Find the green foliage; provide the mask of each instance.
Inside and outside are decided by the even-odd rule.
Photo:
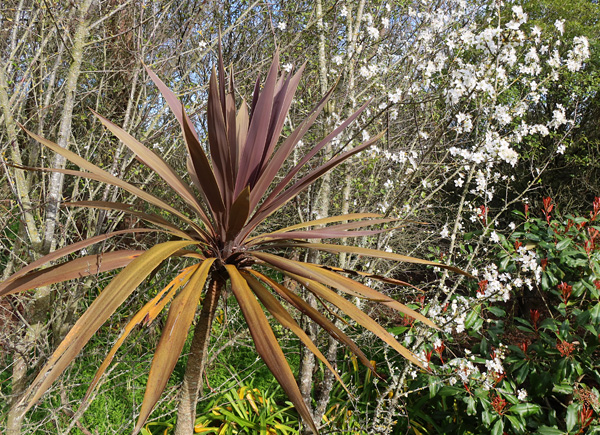
[[[329,403],[323,417],[323,430],[358,435],[367,435],[370,431],[366,431],[364,422],[372,413],[382,390],[377,387],[379,383],[385,384],[380,375],[377,362],[372,359],[371,363],[375,369],[374,372],[360,365],[355,356],[346,352],[343,363],[339,367],[342,379],[349,388],[351,395],[339,385],[336,385],[332,391]]]
[[[261,390],[250,385],[243,385],[237,388],[242,382],[236,380],[226,387],[228,391],[215,397],[205,408],[201,415],[196,419],[195,428],[195,433],[215,433],[227,435],[242,434],[251,434],[279,435],[297,434],[299,421],[297,415],[293,410],[293,405],[289,402],[283,403],[275,399],[276,395],[276,390],[265,389]]]
[[[489,282],[481,280],[478,291],[482,297],[480,310],[474,310],[466,322],[468,337],[463,336],[464,349],[458,350],[465,356],[443,361],[444,348],[432,349],[428,357],[438,354],[443,364],[434,374],[420,373],[408,388],[416,390],[423,388],[423,392],[415,395],[407,407],[411,422],[422,429],[418,433],[453,433],[569,434],[600,433],[600,392],[600,340],[600,198],[596,198],[590,215],[558,215],[550,198],[545,198],[541,217],[533,217],[527,206],[525,212],[514,211],[523,221],[509,237],[500,236],[500,242],[493,251],[500,273],[509,273],[512,278],[512,293],[509,301],[492,303],[485,292]],[[530,272],[539,273],[539,284],[529,291],[523,281]],[[531,252],[537,253],[539,269],[533,267]],[[473,319],[481,319],[478,326]]]

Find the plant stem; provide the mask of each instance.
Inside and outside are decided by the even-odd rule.
[[[211,329],[220,294],[225,282],[223,278],[216,273],[212,278],[207,292],[204,299],[200,317],[196,325],[184,376],[179,402],[175,435],[188,435],[193,433],[193,426],[195,421],[196,407],[199,393],[202,383],[202,378],[207,358],[207,352]]]

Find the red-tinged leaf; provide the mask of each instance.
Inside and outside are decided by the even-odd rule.
[[[267,136],[270,123],[276,82],[279,63],[279,56],[276,52],[262,91],[253,110],[251,118],[246,142],[241,159],[242,164],[240,165],[236,182],[235,197],[248,185],[252,188],[261,170],[260,164],[266,145],[265,141]]]
[[[255,295],[259,298],[261,302],[280,324],[294,333],[302,342],[332,373],[351,397],[352,395],[337,372],[313,342],[287,311],[267,289],[249,274],[243,273],[244,277],[250,286]]]
[[[370,140],[330,160],[326,163],[308,174],[271,201],[273,194],[260,206],[258,210],[250,220],[244,231],[244,235],[252,231],[257,225],[292,199],[308,187],[327,172],[349,158],[370,146],[382,137],[383,132]],[[279,187],[286,182],[284,181],[279,184]]]
[[[364,354],[356,344],[342,331],[332,322],[301,298],[291,291],[279,283],[266,276],[254,270],[249,270],[253,275],[264,282],[277,292],[281,297],[301,312],[313,320],[331,336],[355,354],[364,365],[374,372],[375,370],[369,359]]]
[[[248,245],[256,245],[264,243],[268,243],[274,240],[314,239],[321,239],[325,238],[329,239],[358,237],[378,234],[391,231],[398,227],[374,230],[357,230],[353,231],[341,230],[337,230],[325,228],[303,231],[295,231],[283,233],[276,233],[263,237]]]
[[[188,282],[192,273],[197,270],[200,264],[197,264],[183,269],[171,282],[154,297],[137,313],[132,317],[124,328],[120,336],[111,349],[96,373],[88,388],[83,401],[87,401],[89,397],[115,356],[118,350],[126,339],[137,325],[142,324],[149,325],[158,315],[166,305],[171,301],[177,290]]]
[[[163,261],[176,251],[194,243],[189,241],[170,241],[154,246],[136,258],[111,281],[74,325],[65,338],[60,344],[23,396],[23,400],[28,401],[24,413],[34,405],[73,360],[92,336],[148,275]]]
[[[384,131],[375,136],[368,141],[330,160],[321,166],[315,169],[284,191],[269,204],[269,199],[266,200],[260,208],[266,211],[270,209],[269,214],[280,208],[283,205],[296,196],[323,175],[349,158],[361,152],[379,140],[384,135]],[[285,183],[284,180],[281,184]]]
[[[472,275],[456,267],[433,262],[431,261],[389,252],[366,248],[329,244],[301,242],[296,242],[292,246],[303,248],[314,249],[327,252],[338,253],[343,252],[356,255],[385,259],[393,261],[420,264],[447,269],[474,279]],[[282,243],[280,246],[290,246],[290,245]]]
[[[375,274],[367,272],[358,271],[336,267],[328,265],[321,265],[321,269],[322,268],[336,272],[340,273],[344,273],[350,275],[358,277],[371,279],[395,285],[400,286],[405,286],[410,287],[420,292],[424,293],[423,290],[409,283],[404,281]]]
[[[272,234],[282,233],[302,228],[313,226],[325,225],[331,223],[343,221],[348,221],[357,219],[378,218],[383,216],[381,214],[369,213],[354,213],[350,214],[335,216],[308,221],[280,229],[271,233],[268,233],[246,239],[248,241],[252,241],[259,238],[268,237]]]
[[[76,201],[74,202],[66,202],[62,205],[69,207],[80,207],[100,209],[106,210],[123,212],[139,218],[140,219],[158,226],[164,229],[168,232],[185,239],[191,240],[191,236],[161,217],[157,215],[141,212],[132,209],[131,205],[123,203],[103,201]],[[206,236],[203,240],[207,240]]]
[[[166,162],[154,152],[146,147],[127,132],[104,117],[93,110],[92,111],[105,127],[106,127],[126,145],[131,151],[135,153],[142,162],[144,164],[154,171],[185,201],[189,204],[200,217],[206,226],[212,229],[212,226],[196,197],[189,188]]]
[[[53,266],[48,268],[28,273],[22,276],[0,284],[0,297],[57,283],[84,277],[124,267],[141,255],[145,251],[135,250],[122,250],[106,253],[81,257],[62,264]]]
[[[312,158],[328,143],[337,136],[363,112],[371,101],[368,101],[355,112],[339,126],[329,134],[306,155],[301,160],[294,168],[288,172],[282,181],[278,183],[259,209],[259,211],[269,207],[272,202],[276,199],[278,194],[288,185],[295,176],[304,166]],[[367,142],[369,144],[373,143],[380,138],[382,133],[375,138]],[[365,144],[356,147],[359,148]],[[337,159],[334,159],[329,161],[331,162]],[[339,159],[340,155],[336,158]]]
[[[219,87],[217,81],[216,72],[214,66],[209,83],[209,88],[207,110],[208,141],[213,165],[213,170],[220,189],[224,196],[224,204],[229,205],[231,193],[226,182],[226,174],[230,159],[226,125],[224,115],[224,109],[221,105],[219,97]],[[225,103],[225,96],[223,96],[223,106]]]
[[[278,149],[262,171],[259,179],[251,191],[251,211],[259,204],[258,203],[262,198],[280,170],[294,148],[307,131],[312,126],[330,98],[333,94],[334,88],[332,87],[329,91],[317,105],[304,122],[293,131]]]
[[[274,138],[275,130],[279,119],[281,115],[280,111],[281,111],[285,94],[292,76],[290,74],[286,79],[286,73],[283,72],[275,84],[274,95],[269,124],[265,140],[265,144],[260,161],[258,166],[261,168],[257,176],[260,176],[260,174],[266,165],[266,163],[270,158],[275,145],[273,138],[276,142],[279,138],[279,133],[277,133],[277,137]]]
[[[209,258],[203,262],[190,278],[186,286],[173,301],[169,309],[169,314],[162,332],[152,363],[140,412],[134,433],[139,431],[147,419],[163,391],[175,366],[183,348],[188,335],[188,331],[191,326],[209,271],[216,258]]]
[[[260,73],[257,77],[254,88],[253,93],[253,97],[250,108],[250,115],[249,119],[251,122],[251,120],[254,115],[255,110],[260,94]]]
[[[390,298],[380,294],[374,297],[369,297],[364,293],[369,291],[362,288],[363,287],[373,290],[363,285],[346,277],[343,277],[332,272],[335,276],[325,274],[323,270],[313,264],[291,260],[275,255],[262,252],[252,252],[253,256],[278,269],[285,272],[290,272],[306,278],[317,280],[325,284],[338,289],[353,296],[380,302],[390,300]],[[345,278],[350,281],[343,284],[337,278]]]
[[[388,228],[389,229],[346,231],[338,231],[322,229],[276,234],[268,238],[257,243],[251,245],[255,245],[264,243],[268,243],[274,240],[293,240],[316,239],[334,239],[358,237],[369,236],[379,234],[384,232],[388,232],[392,229]]]
[[[229,164],[226,173],[226,182],[228,187],[228,191],[233,192],[235,180],[237,176],[237,145],[237,137],[236,114],[235,101],[233,91],[230,89],[226,96],[226,110],[225,115],[227,128],[227,132]],[[232,79],[233,81],[233,70],[231,73],[231,79],[230,86],[233,86]]]
[[[233,238],[243,227],[250,213],[249,204],[250,188],[246,187],[240,194],[233,204],[231,208],[227,233],[228,240],[229,239]]]
[[[201,260],[205,260],[206,258],[205,256],[201,254],[196,251],[184,250],[180,250],[171,255],[174,257],[180,257],[193,258]]]
[[[154,232],[154,229],[138,228],[133,228],[131,229],[121,230],[92,237],[66,246],[50,253],[29,264],[13,274],[0,284],[0,295],[5,287],[9,283],[44,265],[84,248],[103,241],[115,236],[124,234],[133,233]]]
[[[66,202],[61,205],[66,206],[91,207],[93,208],[118,211],[134,215],[141,219],[163,228],[167,232],[185,239],[193,239],[190,235],[168,221],[159,216],[153,214],[145,213],[133,210],[129,204],[103,201],[81,201],[79,202]],[[56,172],[77,177],[90,179],[110,184],[114,184],[108,182],[102,177],[90,172],[85,172],[66,169],[52,168],[36,168],[23,166],[19,166],[20,169],[32,170],[42,172]],[[206,240],[208,235],[202,230],[198,228],[193,230],[203,239]],[[152,231],[161,231],[154,228]]]
[[[316,435],[318,432],[311,415],[303,399],[292,372],[262,309],[248,285],[248,284],[234,265],[225,265],[231,280],[231,288],[241,309],[253,339],[257,351],[269,369],[282,387],[304,421],[308,424]]]
[[[437,326],[430,320],[421,314],[411,309],[397,301],[371,288],[342,275],[313,264],[304,262],[299,262],[287,259],[275,255],[264,253],[252,253],[258,258],[284,271],[287,271],[308,279],[314,280],[349,294],[355,296],[381,302],[381,303],[416,319],[432,327],[437,329]]]
[[[162,209],[169,212],[178,217],[192,227],[197,233],[202,234],[203,230],[194,222],[180,212],[163,201],[148,193],[112,175],[96,166],[72,152],[63,148],[56,144],[28,130],[21,126],[22,129],[30,136],[53,151],[63,156],[68,160],[95,175],[93,176],[87,175],[87,178],[96,179],[103,182],[117,186]]]
[[[261,166],[262,168],[268,162],[279,139],[284,123],[289,111],[292,101],[294,97],[306,64],[305,62],[296,73],[288,78],[283,87],[278,93],[275,99],[275,108],[274,112],[278,114],[277,119],[272,115],[272,124],[267,138],[267,142],[269,145],[265,152]]]
[[[226,108],[225,77],[225,71],[223,59],[222,47],[220,31],[219,30],[218,47],[218,59],[219,81],[219,92],[221,103],[221,109],[223,114],[227,113],[226,112]]]
[[[422,362],[410,351],[400,344],[389,332],[373,319],[365,313],[359,309],[352,303],[318,282],[292,274],[288,274],[294,279],[301,283],[306,288],[318,296],[326,300],[336,306],[343,312],[359,324],[376,335],[408,360],[421,368],[426,369]]]
[[[195,135],[195,131],[191,125],[191,121],[186,116],[182,124],[185,142],[188,148],[188,152],[193,164],[198,181],[202,188],[200,191],[213,213],[215,219],[218,223],[222,217],[225,208],[219,184],[208,159]],[[185,114],[182,106],[181,111]]]
[[[292,231],[285,229],[252,238],[248,244],[253,245],[266,242],[273,239],[314,238],[327,238],[352,237],[375,234],[396,229],[398,227],[377,230],[357,231],[348,232],[348,230],[376,225],[393,222],[400,220],[399,218],[382,218],[384,219],[361,220],[357,222],[352,222],[304,231]],[[333,217],[333,219],[338,221],[339,217]],[[307,226],[304,223],[300,226]]]
[[[308,265],[311,270],[321,275],[319,281],[323,283],[326,276],[331,282],[336,283],[335,288],[347,292],[345,289],[350,289],[363,297],[373,300],[380,300],[381,303],[404,314],[422,322],[431,327],[439,329],[431,320],[416,311],[397,301],[369,287],[355,281],[350,278],[340,275],[333,271],[318,266]]]
[[[165,99],[168,105],[183,129],[185,123],[184,120],[187,116],[184,111],[182,104],[174,92],[151,70],[144,64],[144,67],[149,76]],[[196,140],[199,144],[199,139],[195,130],[193,128],[190,133]]]
[[[145,66],[147,72],[161,93],[180,124],[184,134],[184,139],[188,150],[188,154],[194,168],[192,180],[201,186],[200,191],[204,197],[205,201],[216,215],[222,213],[224,208],[214,173],[206,156],[202,148],[196,131],[193,127],[189,118],[185,112],[184,107],[175,94],[162,82],[158,76]]]
[[[198,176],[196,173],[196,170],[189,154],[188,154],[186,158],[186,167],[189,176],[192,181],[192,183],[201,194],[204,200],[205,204],[209,205],[203,192],[203,188]]]
[[[241,156],[243,152],[243,147],[246,142],[247,138],[248,129],[249,123],[249,118],[247,105],[244,99],[242,102],[237,114],[236,119],[236,146],[234,156],[235,156],[234,167],[235,168],[234,173],[237,179],[237,174],[239,170]]]

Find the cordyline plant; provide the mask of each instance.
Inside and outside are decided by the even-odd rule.
[[[181,102],[152,71],[147,71],[180,123],[187,148],[187,168],[192,188],[160,157],[110,121],[95,113],[100,122],[128,146],[141,162],[158,175],[189,206],[188,210],[178,210],[164,201],[112,175],[73,153],[29,131],[30,136],[86,171],[53,170],[118,186],[172,216],[175,223],[153,214],[133,210],[129,204],[88,200],[67,205],[127,212],[156,227],[113,232],[93,237],[59,249],[25,267],[0,284],[1,296],[124,267],[102,291],[68,333],[22,397],[23,413],[35,404],[74,359],[97,330],[152,272],[169,258],[184,257],[196,260],[196,264],[183,268],[175,278],[130,319],[89,386],[88,397],[123,342],[137,325],[151,323],[170,302],[166,323],[154,355],[135,433],[141,429],[163,391],[181,353],[200,302],[201,310],[194,332],[180,399],[177,433],[190,433],[195,417],[195,407],[204,366],[212,322],[222,290],[228,281],[246,322],[258,352],[306,423],[317,434],[317,429],[303,400],[293,374],[269,324],[264,309],[299,338],[341,382],[335,370],[280,302],[284,301],[315,322],[352,351],[366,366],[372,365],[352,340],[323,315],[291,290],[273,279],[273,272],[281,273],[313,293],[321,302],[330,304],[376,335],[413,363],[422,366],[419,360],[380,325],[337,292],[376,301],[433,326],[429,320],[395,300],[350,278],[364,276],[399,283],[392,279],[287,259],[276,254],[283,249],[300,248],[335,253],[348,253],[397,261],[437,265],[427,261],[378,250],[314,242],[314,240],[373,235],[387,230],[363,228],[397,221],[370,213],[356,213],[320,219],[261,234],[255,231],[265,220],[327,172],[377,141],[381,135],[342,153],[300,176],[314,156],[362,113],[365,104],[315,146],[280,180],[275,180],[291,152],[314,122],[332,94],[333,88],[311,112],[307,119],[277,146],[281,132],[304,67],[294,74],[280,73],[277,53],[262,88],[257,80],[249,111],[244,101],[236,112],[233,75],[226,82],[221,54],[210,79],[207,113],[209,159]],[[120,250],[85,256],[39,270],[40,266],[127,231],[161,231],[170,234],[172,239],[145,250]]]

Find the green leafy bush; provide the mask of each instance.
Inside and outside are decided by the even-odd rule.
[[[276,391],[266,390],[262,391],[249,385],[244,385],[236,390],[241,381],[237,380],[230,385],[230,389],[225,393],[214,398],[196,420],[194,432],[207,434],[214,433],[230,435],[239,434],[254,434],[259,433],[269,435],[278,435],[297,434],[299,423],[298,416],[293,410],[293,405],[287,401],[283,404],[275,399]]]
[[[524,212],[515,211],[513,215],[521,220],[519,225],[509,225],[513,230],[505,236],[494,231],[495,246],[490,252],[497,263],[485,269],[473,295],[455,295],[444,306],[430,306],[430,314],[447,331],[432,338],[421,354],[434,370],[433,374],[413,372],[407,389],[421,391],[410,396],[407,408],[409,419],[399,423],[394,433],[404,433],[410,426],[414,433],[469,433],[516,434],[535,433],[541,435],[599,433],[600,341],[600,198],[596,198],[588,217],[556,213],[551,198],[545,198],[539,218],[535,217],[527,204]]]

